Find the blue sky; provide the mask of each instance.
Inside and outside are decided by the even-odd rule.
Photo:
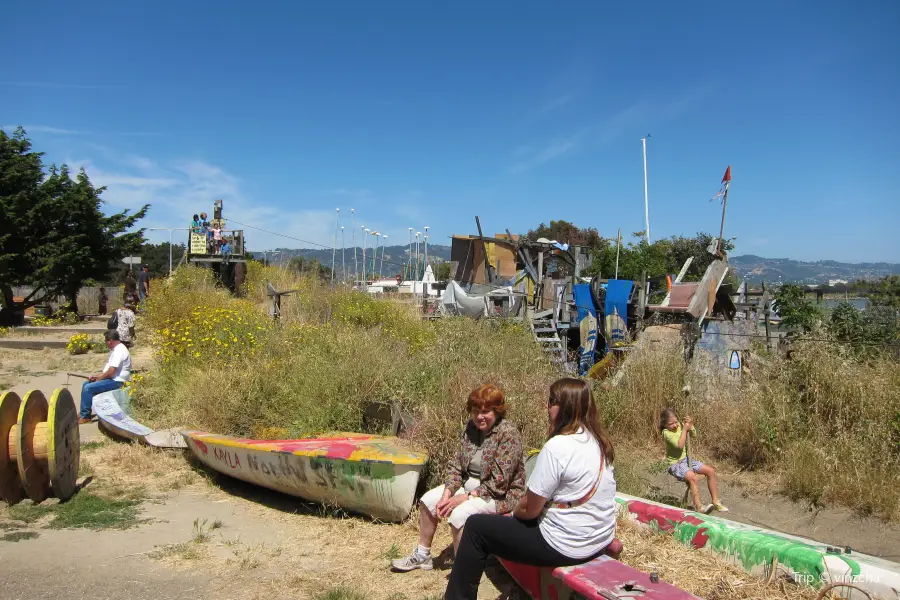
[[[13,2],[5,8],[0,75],[0,126],[24,125],[48,161],[85,167],[94,182],[109,186],[104,197],[112,208],[153,204],[146,226],[179,228],[221,196],[227,218],[330,245],[338,206],[350,245],[349,210],[356,209],[356,223],[389,234],[388,243],[406,243],[408,227],[431,226],[431,243],[448,243],[451,233],[473,233],[477,213],[487,233],[523,232],[541,222],[563,218],[612,236],[644,229],[641,137],[647,134],[651,237],[719,230],[720,206],[712,198],[728,163],[734,167],[725,235],[737,237],[737,252],[800,259],[900,261],[896,191],[900,149],[900,3],[875,1],[636,3],[432,2],[92,2],[76,9],[68,1]],[[247,230],[253,249],[305,245]]]

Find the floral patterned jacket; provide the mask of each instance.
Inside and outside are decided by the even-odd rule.
[[[481,445],[483,452],[481,485],[471,493],[487,500],[494,499],[498,514],[506,513],[514,509],[525,492],[524,448],[519,431],[512,422],[503,419],[486,434]],[[469,465],[478,448],[479,432],[473,422],[469,420],[462,434],[458,451],[445,470],[444,485],[454,494],[466,480]]]

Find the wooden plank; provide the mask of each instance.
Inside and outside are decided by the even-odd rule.
[[[704,293],[710,286],[711,281],[714,286],[714,291],[717,291],[720,284],[727,272],[728,265],[726,261],[718,259],[711,262],[699,283],[697,292],[689,305],[687,312],[695,318],[701,320],[705,317],[710,306],[708,306],[708,294]]]

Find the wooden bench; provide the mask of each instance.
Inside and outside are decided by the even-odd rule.
[[[609,600],[701,600],[696,596],[663,581],[652,581],[650,575],[633,568],[605,554],[586,563],[568,567],[536,567],[500,559],[501,564],[533,600],[579,600],[583,598]],[[616,540],[610,546],[611,554],[621,554],[622,544]]]

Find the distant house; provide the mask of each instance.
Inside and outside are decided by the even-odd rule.
[[[828,280],[828,284],[831,288],[832,287],[839,285],[846,285],[849,283],[847,280],[839,279],[830,279]]]

